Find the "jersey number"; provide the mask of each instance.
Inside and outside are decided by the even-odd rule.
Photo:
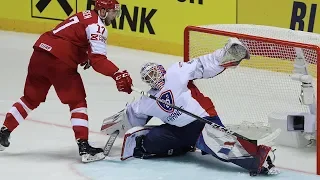
[[[97,23],[98,28],[97,33],[99,33],[104,34],[105,30],[105,27],[101,26],[98,24]],[[102,28],[102,32],[101,30]]]
[[[79,22],[79,18],[76,16],[74,16],[68,19],[71,21],[63,25],[55,30],[53,30],[54,35],[55,34],[64,29],[70,26]]]

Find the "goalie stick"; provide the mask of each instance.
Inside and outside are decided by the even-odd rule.
[[[106,156],[108,156],[111,150],[111,147],[112,149],[114,143],[117,138],[118,134],[119,136],[120,131],[118,130],[117,130],[113,132],[110,136],[106,144],[103,149],[105,157]]]
[[[196,119],[205,123],[209,124],[214,128],[219,130],[227,134],[237,137],[237,139],[241,139],[249,142],[253,144],[258,145],[258,140],[254,140],[241,135],[227,128],[214,123],[208,120],[198,116],[192,113],[174,105],[175,104],[171,104],[166,101],[143,91],[137,88],[132,86],[132,90],[141,94],[141,95],[146,96],[152,99],[165,104],[171,107]],[[270,135],[259,140],[259,144],[265,143],[274,139],[279,135],[281,130],[279,129],[278,129]]]

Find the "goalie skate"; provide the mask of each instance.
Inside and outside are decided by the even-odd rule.
[[[104,149],[99,148],[95,148],[89,145],[88,141],[86,140],[77,140],[77,141],[79,148],[79,155],[81,156],[82,160],[82,162],[86,163],[91,162],[102,160],[106,157],[105,156],[103,150]]]
[[[271,175],[275,175],[280,174],[280,170],[276,168],[274,164],[273,163],[275,160],[275,156],[274,152],[275,150],[276,149],[272,150],[271,151],[273,155],[273,160],[271,160],[270,154],[267,158],[263,165],[262,174]]]
[[[270,156],[268,156],[268,157],[264,164],[260,173],[258,174],[264,175],[275,175],[280,174],[280,170],[275,167],[272,162]],[[257,174],[256,172],[250,172],[250,176],[256,176]]]
[[[274,152],[276,149],[272,150],[271,150],[263,164],[261,168],[261,172],[260,170],[259,174],[264,175],[275,175],[280,174],[280,170],[276,168],[274,164],[273,163],[275,160],[275,156]],[[255,176],[259,173],[255,172],[250,172],[250,176]],[[273,155],[273,159],[271,159],[270,155]],[[263,146],[262,148],[268,148]]]

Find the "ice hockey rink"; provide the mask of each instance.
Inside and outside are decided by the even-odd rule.
[[[11,146],[4,151],[0,153],[0,165],[1,179],[9,180],[14,179],[48,180],[65,179],[71,180],[76,179],[140,180],[192,180],[197,179],[205,180],[214,179],[218,180],[231,179],[246,179],[250,178],[257,179],[320,179],[316,174],[315,148],[296,150],[278,147],[275,165],[281,168],[282,174],[272,177],[250,177],[247,172],[236,166],[220,162],[209,156],[203,156],[197,152],[181,157],[149,160],[131,159],[124,161],[118,160],[122,143],[121,138],[117,140],[111,153],[112,158],[90,164],[82,164],[78,155],[78,148],[75,142],[69,119],[69,107],[61,104],[53,89],[51,89],[46,102],[30,114],[26,121],[21,124],[11,136]],[[1,125],[6,113],[15,101],[21,97],[30,56],[32,52],[32,46],[39,35],[0,31],[1,74],[0,79],[1,84],[0,97],[0,119]],[[112,79],[99,74],[91,69],[84,71],[79,68],[86,88],[88,105],[90,136],[89,141],[94,146],[104,146],[108,136],[99,133],[102,120],[122,109],[127,102],[140,96],[134,93],[130,95],[118,92]],[[182,57],[178,57],[129,49],[117,47],[108,46],[108,57],[122,69],[127,69],[131,74],[135,86],[146,90],[147,86],[140,81],[139,74],[139,69],[142,63],[149,61],[159,62],[166,67],[174,62],[182,61]],[[161,123],[155,120],[151,123]]]

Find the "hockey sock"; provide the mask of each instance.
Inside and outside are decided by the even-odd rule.
[[[10,109],[9,112],[7,112],[4,123],[3,125],[11,132],[21,123],[22,123],[31,111],[32,109],[29,108],[24,101],[22,97],[21,99],[14,104],[13,105]]]
[[[70,105],[71,118],[71,122],[72,126],[75,136],[76,139],[88,140],[88,122],[87,107],[86,102],[82,102],[75,105]]]

